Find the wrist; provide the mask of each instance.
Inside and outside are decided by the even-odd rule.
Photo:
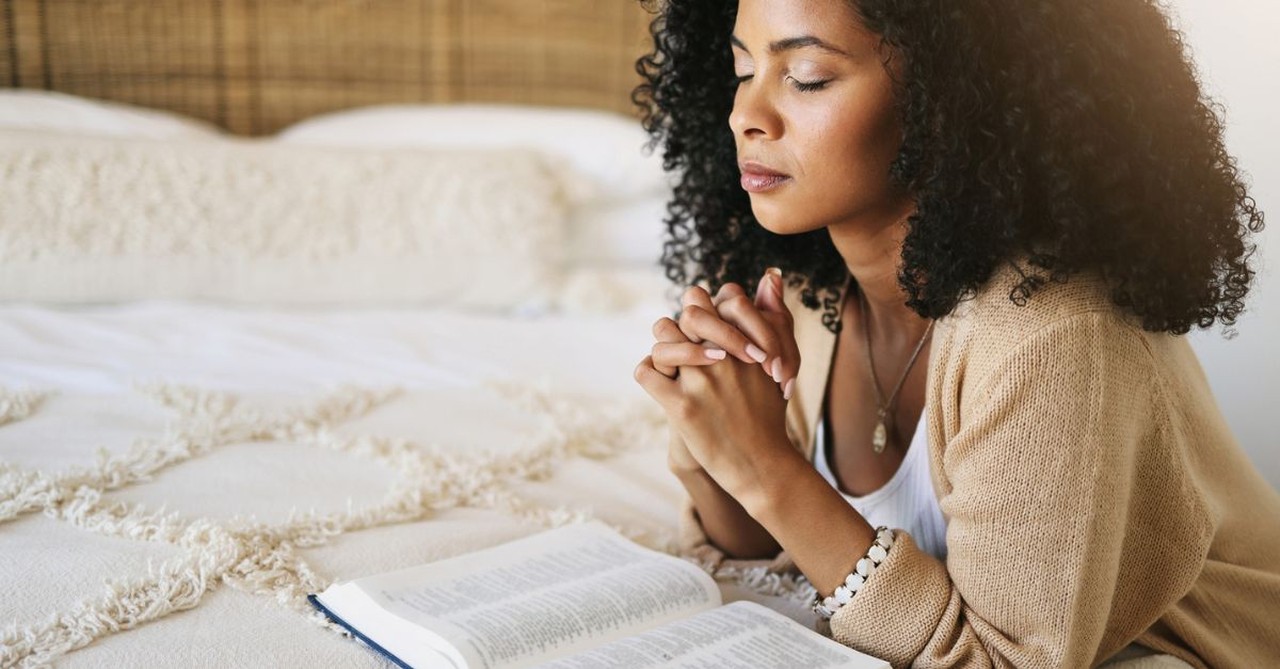
[[[701,474],[705,474],[705,469],[698,463],[690,458],[689,460],[682,459],[669,456],[667,463],[668,470],[678,478],[683,479]]]
[[[681,483],[687,487],[692,483],[700,483],[708,481],[714,482],[704,468],[700,467],[683,466],[669,463],[669,469]]]
[[[754,520],[769,532],[790,555],[798,568],[821,594],[825,595],[845,581],[855,563],[853,558],[866,552],[876,538],[876,532],[863,516],[798,452],[796,458],[774,462],[775,471],[769,482],[762,485],[756,494],[743,501],[744,507]]]
[[[781,513],[785,515],[785,507],[789,498],[794,495],[797,485],[803,485],[806,474],[817,474],[805,458],[788,444],[786,449],[775,449],[770,457],[753,459],[752,474],[739,483],[732,492],[752,518],[766,526]]]

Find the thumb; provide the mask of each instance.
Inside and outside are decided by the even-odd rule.
[[[761,278],[756,289],[753,302],[756,308],[762,311],[767,310],[767,302],[773,290],[773,286],[770,273],[766,271]]]
[[[756,306],[762,311],[768,313],[786,313],[788,310],[784,303],[782,293],[782,275],[779,269],[771,267],[765,273],[761,280],[759,289],[756,296]]]

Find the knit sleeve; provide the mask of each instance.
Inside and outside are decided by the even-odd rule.
[[[1178,505],[1180,500],[1143,498],[1140,476],[1161,476],[1161,466],[1139,473],[1161,456],[1149,452],[1169,425],[1161,397],[1159,375],[1141,332],[1107,313],[1084,313],[1051,323],[996,355],[967,398],[929,397],[952,405],[930,417],[948,436],[933,465],[941,468],[940,505],[948,517],[946,565],[925,553],[904,533],[864,588],[830,620],[834,639],[891,662],[896,667],[1086,667],[1104,659],[1142,632],[1191,587],[1208,543],[1197,513],[1167,521],[1157,504]],[[1132,542],[1134,526],[1154,523],[1174,536],[1155,534],[1153,542]]]

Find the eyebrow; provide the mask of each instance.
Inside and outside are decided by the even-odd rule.
[[[846,52],[812,35],[801,35],[803,36],[792,37],[772,42],[769,46],[769,52],[775,54],[786,51],[809,47],[815,47],[825,51],[841,55],[848,56]],[[750,52],[741,40],[735,35],[731,35],[731,44],[745,51]]]

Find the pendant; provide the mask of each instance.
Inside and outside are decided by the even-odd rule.
[[[877,455],[883,452],[887,443],[887,432],[883,417],[877,423],[876,427],[873,434],[873,450]]]

